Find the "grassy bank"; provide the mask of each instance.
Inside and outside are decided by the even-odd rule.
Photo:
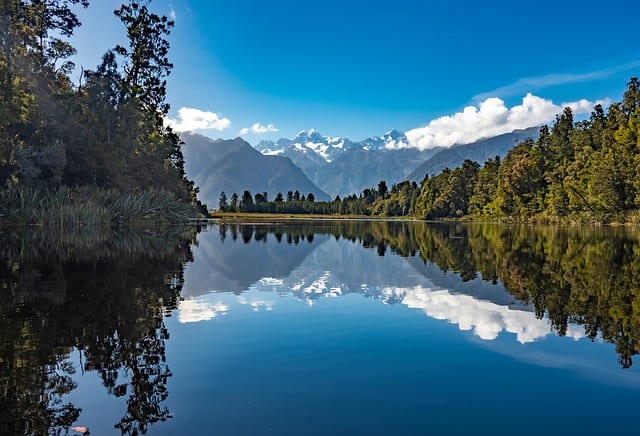
[[[62,187],[53,190],[28,188],[11,189],[0,191],[0,223],[9,224],[28,224],[55,227],[64,227],[88,225],[112,225],[146,223],[173,223],[186,222],[197,217],[196,209],[181,201],[171,192],[161,189],[149,189],[127,193],[97,188],[74,188]]]

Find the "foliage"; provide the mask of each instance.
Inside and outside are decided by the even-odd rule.
[[[185,221],[195,216],[192,208],[178,200],[173,192],[151,188],[139,191],[123,193],[119,191],[96,188],[70,188],[62,186],[56,189],[12,188],[0,192],[0,221],[15,224],[36,224],[51,228],[62,228],[71,226],[133,223],[146,222],[174,222]]]
[[[172,192],[171,199],[196,208],[203,208],[196,198],[197,190],[184,174],[184,162],[178,136],[164,125],[163,119],[170,107],[166,102],[166,76],[170,74],[172,65],[168,60],[169,44],[166,38],[174,25],[171,21],[150,11],[147,2],[126,1],[115,13],[124,25],[128,44],[107,51],[95,70],[82,70],[80,83],[75,85],[69,77],[75,66],[68,59],[76,52],[67,40],[81,24],[75,12],[77,6],[88,7],[88,0],[50,0],[44,1],[6,0],[0,5],[0,191],[18,188],[24,193],[34,193],[45,188],[69,186],[87,186],[122,192],[123,196],[150,188]],[[61,194],[67,213],[84,215],[72,220],[83,221],[96,211],[78,204],[71,208],[66,198]],[[3,196],[13,196],[16,192],[4,192]]]
[[[338,196],[332,201],[316,201],[314,194],[309,192],[306,196],[298,191],[288,191],[285,197],[280,191],[272,202],[268,200],[267,193],[259,193],[252,197],[251,191],[245,191],[239,200],[238,193],[233,193],[231,201],[227,204],[225,192],[221,193],[219,202],[220,210],[224,212],[243,212],[289,214],[343,215],[341,214],[362,215],[399,216],[408,215],[412,212],[418,193],[418,187],[416,183],[407,181],[392,185],[390,192],[387,188],[386,182],[381,181],[377,189],[365,189],[359,196],[355,194],[342,199]]]
[[[327,202],[307,202],[296,192],[289,191],[285,198],[280,192],[274,202],[264,201],[230,205],[220,210],[275,213],[371,215],[378,216],[410,216],[421,219],[433,220],[470,217],[478,219],[495,219],[517,221],[553,221],[599,223],[615,221],[636,221],[640,205],[640,179],[637,175],[640,168],[640,83],[637,78],[631,78],[621,102],[611,104],[606,112],[600,105],[596,105],[589,119],[575,122],[571,108],[566,108],[556,118],[553,126],[542,126],[537,140],[527,139],[513,147],[502,160],[497,157],[486,161],[482,167],[476,162],[466,160],[461,167],[443,170],[440,174],[425,178],[420,185],[406,181],[396,184],[389,190],[384,180],[375,188],[366,189],[358,195],[354,194]]]

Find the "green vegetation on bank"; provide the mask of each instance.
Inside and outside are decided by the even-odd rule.
[[[566,107],[551,127],[541,126],[538,140],[526,139],[509,151],[503,160],[496,156],[481,165],[468,159],[460,168],[446,169],[439,174],[425,177],[420,185],[406,181],[393,185],[389,190],[384,180],[376,188],[366,189],[359,195],[354,195],[329,202],[316,202],[297,193],[289,193],[285,199],[281,193],[272,201],[268,201],[265,193],[252,196],[248,190],[239,198],[235,192],[230,199],[222,192],[219,203],[220,210],[234,212],[290,213],[309,214],[347,214],[389,216],[407,216],[430,220],[459,218],[466,219],[517,221],[605,223],[612,222],[640,222],[640,178],[637,174],[640,168],[640,83],[637,78],[631,78],[621,101],[611,104],[606,111],[598,104],[587,120],[574,121],[571,109]]]
[[[229,199],[224,191],[221,194],[218,205],[221,212],[231,212],[281,214],[327,215],[338,216],[346,215],[357,216],[411,216],[420,191],[417,183],[406,181],[392,186],[390,191],[387,186],[385,181],[381,181],[376,188],[365,189],[359,196],[354,194],[341,199],[338,195],[333,201],[325,202],[317,202],[311,192],[306,197],[298,192],[288,191],[286,197],[279,193],[273,201],[269,201],[266,193],[259,193],[254,196],[249,191],[245,191],[240,198],[235,192]]]
[[[0,192],[0,223],[16,223],[63,227],[83,225],[104,225],[133,224],[141,222],[165,223],[187,221],[193,214],[193,208],[178,199],[174,193],[163,189],[151,189],[126,192],[96,188],[70,188],[63,186],[54,190],[42,190],[30,188],[17,188]]]
[[[184,162],[178,136],[163,124],[163,119],[170,107],[166,102],[166,78],[173,67],[168,58],[169,45],[166,39],[174,23],[152,12],[144,2],[127,1],[114,12],[124,25],[128,44],[106,51],[98,68],[78,72],[70,59],[76,52],[68,40],[80,23],[74,11],[89,4],[89,0],[57,0],[41,1],[7,0],[0,3],[0,191],[2,220],[22,223],[47,221],[48,212],[56,211],[55,222],[127,222],[133,219],[162,218],[171,221],[185,217],[183,212],[190,208],[188,215],[195,216],[197,209],[203,209],[196,199],[197,188],[184,176]],[[78,83],[73,83],[72,74],[78,77]]]

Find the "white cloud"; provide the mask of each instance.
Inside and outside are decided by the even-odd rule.
[[[176,20],[176,12],[172,4],[169,4],[170,9],[169,14],[169,18],[174,21]]]
[[[246,127],[240,130],[239,134],[240,136],[245,135],[251,133],[258,134],[262,134],[272,132],[277,132],[279,129],[272,124],[263,125],[260,123],[255,123],[250,127]]]
[[[181,132],[201,130],[216,130],[220,131],[225,129],[231,125],[231,121],[227,118],[213,112],[205,111],[195,108],[183,107],[179,109],[178,114],[179,121],[168,117],[165,118],[165,123],[170,127],[177,132]]]
[[[581,114],[590,113],[595,103],[606,104],[606,100],[593,103],[585,99],[575,102],[564,103],[558,106],[549,100],[528,93],[522,100],[521,104],[508,108],[502,99],[494,97],[487,98],[476,106],[466,106],[462,112],[438,118],[429,122],[426,126],[410,130],[406,133],[408,144],[391,144],[392,148],[414,147],[421,149],[427,149],[437,147],[449,147],[455,144],[467,144],[479,140],[550,122],[555,118],[556,114],[561,113],[564,107],[571,107],[575,114]]]

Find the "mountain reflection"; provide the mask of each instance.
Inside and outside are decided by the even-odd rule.
[[[170,335],[164,319],[175,312],[180,323],[193,323],[234,315],[238,304],[254,312],[278,311],[279,296],[291,296],[312,306],[322,299],[357,295],[386,304],[405,306],[446,321],[485,340],[493,340],[505,332],[524,345],[552,334],[614,343],[620,365],[627,369],[640,348],[640,240],[635,230],[624,228],[514,227],[493,225],[438,225],[422,223],[341,221],[272,225],[211,225],[205,233],[196,228],[172,228],[147,231],[88,228],[65,234],[50,234],[39,228],[0,230],[0,427],[0,434],[65,434],[72,425],[85,425],[81,409],[71,401],[84,372],[97,373],[106,395],[121,399],[118,419],[111,424],[123,434],[144,434],[152,424],[170,419],[168,381],[172,375],[165,345]]]
[[[430,317],[447,320],[485,340],[493,340],[503,331],[515,334],[517,342],[527,343],[553,333],[574,338],[600,338],[615,345],[620,365],[625,368],[632,365],[632,357],[639,351],[640,319],[638,292],[640,280],[640,246],[637,232],[624,228],[584,228],[481,225],[438,225],[422,223],[344,221],[340,222],[287,225],[225,225],[200,235],[195,254],[196,261],[186,268],[185,300],[178,314],[184,322],[213,318],[234,309],[217,301],[211,291],[232,291],[239,294],[246,290],[269,291],[292,295],[310,305],[321,298],[357,293],[391,304],[403,304],[423,311]],[[243,235],[241,243],[233,243],[226,239],[233,234]]]
[[[183,281],[182,272],[183,264],[191,259],[190,245],[195,239],[196,229],[173,228],[163,231],[114,230],[102,227],[81,229],[72,233],[52,234],[36,227],[0,232],[0,339],[0,434],[58,434],[67,432],[81,414],[81,410],[69,401],[67,395],[77,387],[74,377],[78,371],[98,371],[106,392],[114,396],[126,398],[126,407],[119,422],[112,423],[124,434],[144,433],[150,424],[170,418],[170,412],[163,404],[168,395],[166,384],[171,374],[165,356],[165,342],[169,335],[162,320],[177,304]],[[80,353],[82,364],[79,369],[72,361],[71,353]]]

